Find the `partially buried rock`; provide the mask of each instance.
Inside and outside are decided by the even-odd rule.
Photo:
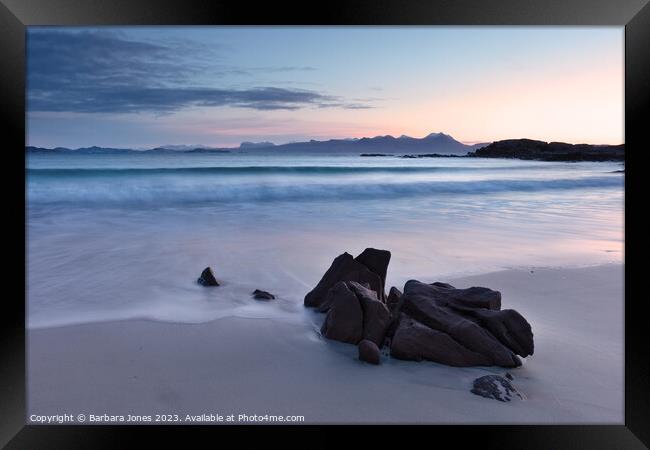
[[[470,392],[483,397],[495,399],[504,402],[509,402],[514,398],[525,399],[524,395],[520,392],[506,379],[497,375],[487,375],[474,380],[472,391]]]
[[[256,289],[252,294],[255,299],[262,300],[270,300],[275,299],[275,296],[269,292]]]
[[[358,359],[373,364],[378,365],[380,362],[380,351],[377,345],[373,342],[369,340],[365,339],[359,343],[358,348]]]
[[[218,286],[220,285],[215,278],[210,267],[206,267],[201,274],[197,281],[200,284],[204,286]]]

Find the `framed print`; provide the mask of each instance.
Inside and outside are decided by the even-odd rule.
[[[327,434],[335,426],[372,426],[379,439],[393,425],[501,448],[644,448],[648,443],[648,339],[634,258],[640,251],[637,203],[647,116],[649,8],[645,1],[604,2],[334,2],[309,11],[273,3],[259,8],[232,2],[2,1],[3,119],[6,129],[4,183],[13,203],[8,207],[11,285],[24,284],[5,301],[2,441],[8,448],[111,447],[165,430],[197,433],[304,430]]]

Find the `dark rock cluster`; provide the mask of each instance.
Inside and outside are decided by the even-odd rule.
[[[211,268],[212,267],[206,267],[202,272],[200,276],[197,280],[197,283],[203,286],[207,287],[216,286],[220,286],[220,283],[216,279]],[[251,294],[255,300],[271,300],[276,299],[274,295],[266,291],[255,289]]]
[[[368,248],[355,258],[347,252],[337,257],[315,288],[305,296],[304,304],[327,314],[320,333],[327,338],[359,346],[359,359],[378,365],[382,347],[389,346],[391,357],[407,360],[427,360],[453,366],[488,366],[517,367],[521,365],[520,357],[532,356],[534,348],[531,326],[517,311],[501,308],[501,293],[484,287],[471,287],[463,290],[442,282],[428,284],[412,279],[405,284],[403,292],[392,286],[387,297],[384,291],[387,270],[391,255],[389,251]]]
[[[493,158],[512,158],[528,160],[561,161],[625,161],[625,145],[606,145],[572,144],[560,142],[548,142],[528,139],[511,139],[494,142],[466,155],[470,157]]]

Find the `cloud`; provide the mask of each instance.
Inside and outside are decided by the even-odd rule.
[[[265,68],[256,67],[248,68],[219,65],[214,51],[201,47],[200,52],[192,51],[192,43],[171,41],[149,42],[135,40],[122,33],[109,31],[92,31],[70,32],[46,30],[33,30],[28,33],[27,48],[27,74],[28,112],[128,113],[149,112],[161,114],[172,113],[188,107],[236,107],[260,110],[293,110],[309,107],[327,107],[355,109],[370,107],[363,104],[347,102],[342,98],[311,90],[265,86],[249,88],[230,88],[218,80],[220,76],[249,76],[257,72],[283,72],[316,70],[308,66],[284,66]]]

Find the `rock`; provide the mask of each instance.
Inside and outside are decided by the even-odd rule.
[[[493,142],[473,152],[468,152],[467,157],[499,158],[515,158],[529,160],[558,161],[625,161],[625,145],[605,145],[573,144],[558,142],[547,142],[528,139],[509,139]]]
[[[358,346],[358,359],[373,364],[378,365],[380,362],[380,351],[377,345],[373,342],[365,339],[361,340]]]
[[[376,292],[379,299],[383,301],[383,285],[382,278],[362,263],[354,259],[350,254],[346,252],[334,259],[330,267],[323,276],[315,288],[306,295],[304,299],[304,305],[310,307],[315,307],[325,313],[331,306],[327,301],[328,291],[337,283],[341,281],[355,281],[361,283],[368,283],[371,289]],[[364,259],[375,261],[367,255]]]
[[[496,311],[481,309],[475,309],[459,307],[455,307],[462,315],[474,320],[477,324],[486,329],[493,335],[503,344],[519,356],[526,357],[533,354],[534,348],[533,333],[530,325],[523,316],[514,310],[506,310]]]
[[[359,345],[359,359],[377,364],[383,347],[395,358],[410,360],[427,360],[453,366],[486,366],[517,367],[521,365],[520,357],[532,355],[534,348],[532,329],[524,317],[514,310],[501,310],[501,293],[485,287],[456,288],[448,283],[438,282],[426,284],[412,279],[405,284],[403,292],[392,286],[387,298],[384,293],[387,269],[392,254],[388,251],[367,248],[354,259],[348,252],[336,257],[315,288],[305,296],[304,304],[327,314],[320,333],[326,338]],[[262,291],[255,291],[264,294],[272,295]]]
[[[472,391],[471,392],[477,395],[498,400],[504,402],[509,402],[513,398],[517,398],[524,400],[525,396],[521,393],[506,379],[497,375],[487,375],[474,380]]]
[[[390,320],[390,314],[384,303],[378,300],[375,292],[355,282],[346,282],[347,286],[354,292],[361,306],[363,315],[363,339],[373,341],[378,347],[382,347],[386,333]]]
[[[376,292],[356,282],[338,282],[329,292],[326,300],[330,308],[322,329],[322,334],[328,338],[356,344],[362,339],[369,340],[375,343],[378,347],[382,346],[390,319],[390,315],[385,305],[377,299]]]
[[[220,285],[215,278],[210,267],[206,267],[201,274],[197,281],[200,284],[204,286],[218,286]]]
[[[513,380],[513,376],[508,372],[506,372],[505,377],[506,378],[511,381]]]
[[[399,308],[400,303],[402,296],[402,292],[395,287],[391,287],[389,294],[386,301],[386,305],[391,313]]]
[[[356,295],[348,286],[344,281],[336,283],[327,293],[327,300],[330,307],[324,322],[321,328],[321,334],[327,338],[356,345],[362,338],[363,334],[363,312],[359,301]]]
[[[266,291],[262,291],[262,290],[257,289],[251,294],[255,299],[264,300],[270,300],[275,299],[275,296]]]
[[[399,323],[401,305],[402,293],[400,290],[395,287],[391,287],[386,303],[388,309],[390,313],[390,320],[389,325],[386,331],[386,338],[391,340],[397,327]]]
[[[455,289],[455,287],[447,283],[439,282],[435,282],[430,284],[433,286],[449,289]]]
[[[501,307],[501,293],[485,287],[472,287],[465,289],[457,289],[448,284],[438,282],[431,284],[427,284],[414,280],[409,280],[404,287],[408,286],[411,293],[426,296],[440,306],[446,306],[451,303],[455,305],[464,306],[472,308],[482,308],[494,310],[499,310]]]
[[[487,358],[488,365],[497,365],[505,367],[517,367],[522,364],[518,357],[487,330],[474,321],[464,317],[452,308],[447,306],[452,301],[457,303],[457,299],[447,296],[439,297],[437,293],[441,290],[451,290],[449,289],[428,285],[411,279],[406,283],[402,301],[401,311],[421,323],[434,330],[445,333],[463,347]],[[396,342],[398,328],[392,344],[394,346]],[[462,364],[464,359],[460,358],[457,363]]]
[[[391,356],[398,359],[419,361],[426,360],[448,365],[462,367],[482,365],[491,365],[490,359],[486,356],[468,349],[456,341],[446,333],[428,327],[402,313],[397,329],[391,341]]]
[[[356,257],[355,260],[361,263],[371,271],[379,276],[381,280],[381,292],[379,293],[378,298],[383,301],[385,298],[385,285],[387,270],[391,257],[391,252],[386,250],[380,250],[372,248],[366,248],[363,252]]]

